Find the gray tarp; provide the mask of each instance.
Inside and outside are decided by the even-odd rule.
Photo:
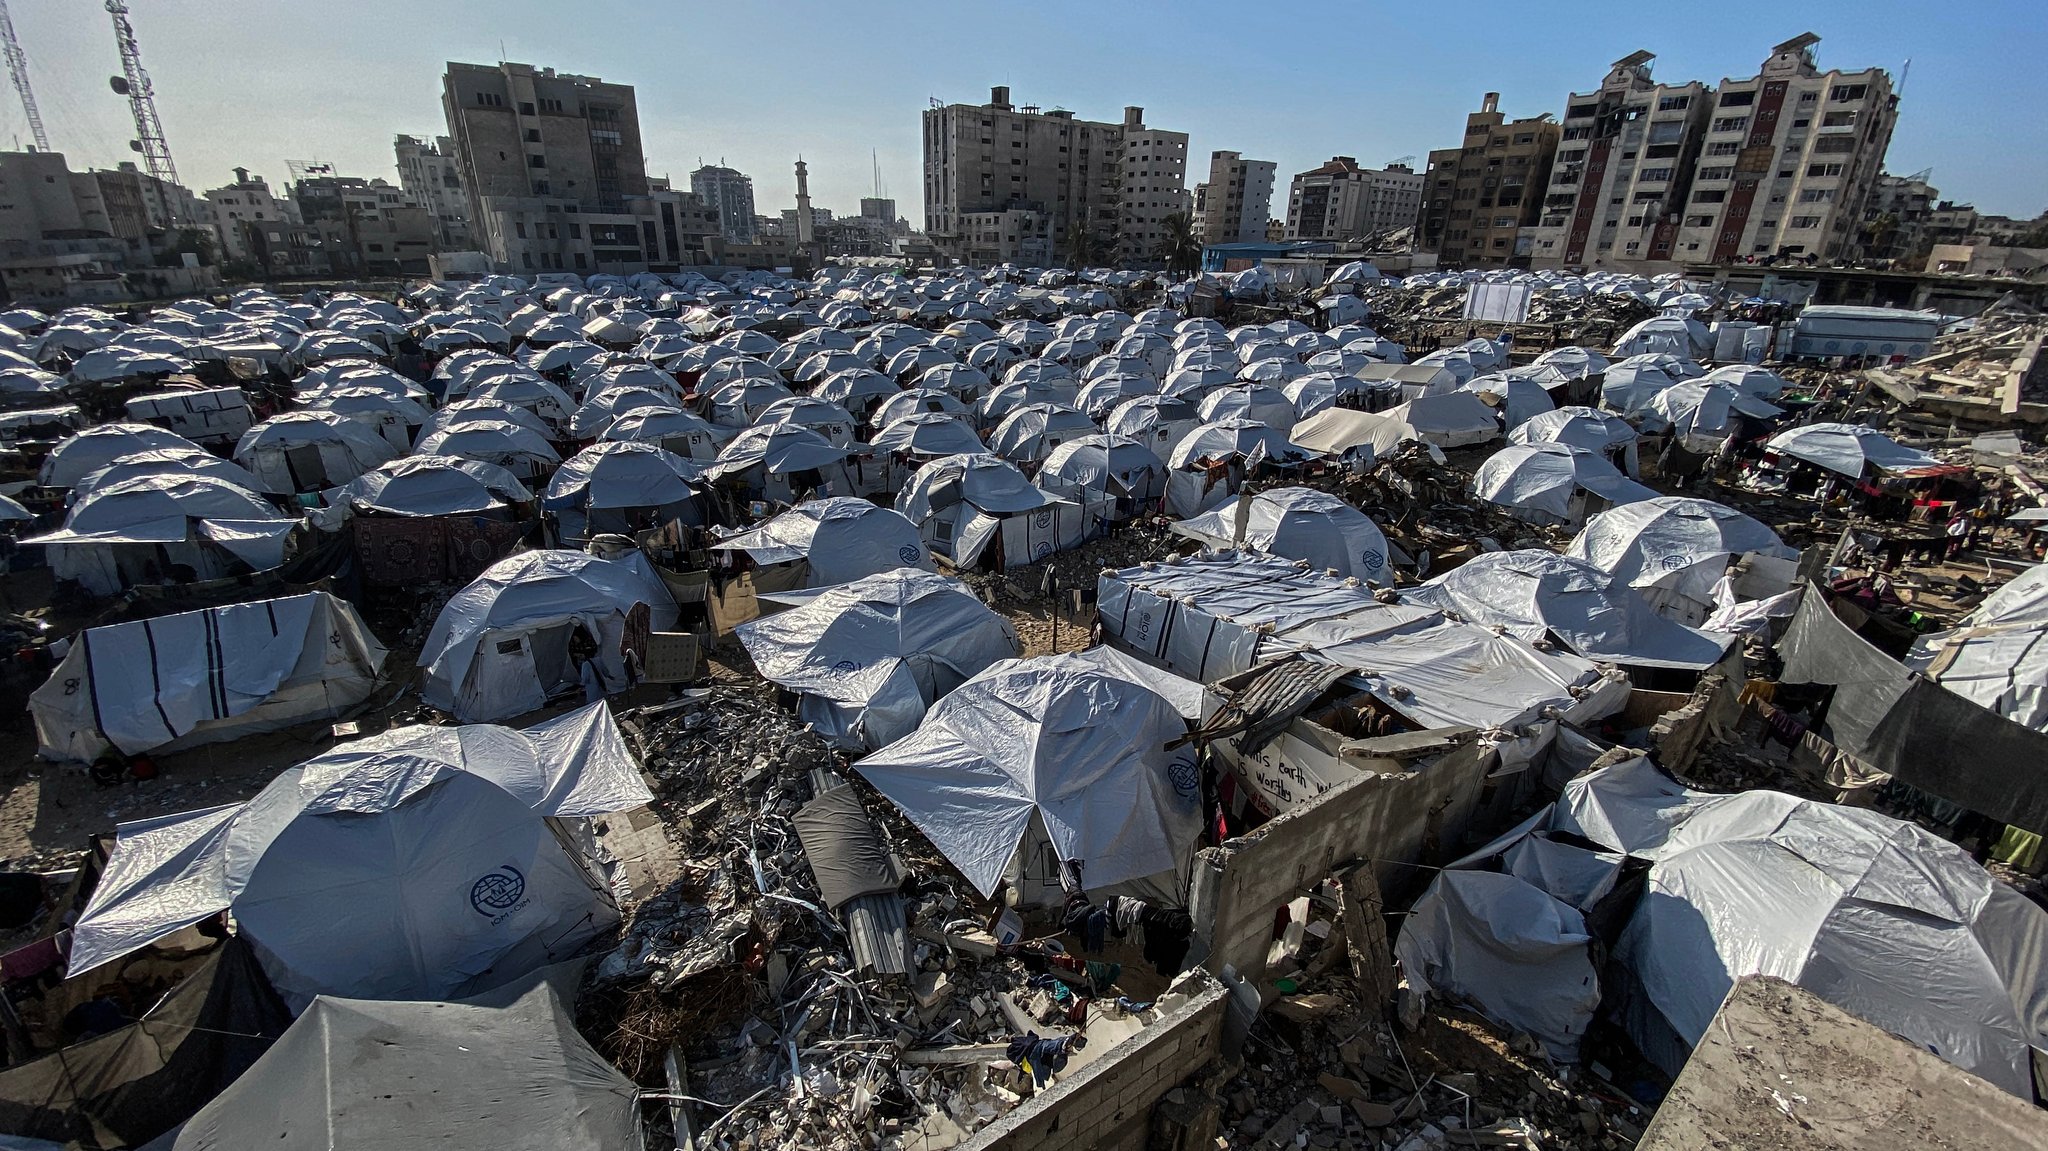
[[[230,937],[213,956],[133,1023],[0,1072],[0,1132],[88,1150],[139,1146],[176,1126],[234,1082],[291,1025],[291,1015],[265,979],[246,942]]]
[[[633,1151],[640,1146],[638,1089],[582,1039],[555,989],[543,982],[506,1006],[440,1002],[391,1002],[321,997],[243,1077],[152,1151],[244,1151],[255,1148],[385,1151],[429,1145],[449,1151]]]
[[[2007,719],[1913,672],[1863,640],[1829,608],[1821,592],[1810,587],[1779,648],[1785,663],[1783,682],[1833,684],[1836,689],[1820,734],[1843,751],[1905,783],[1989,817],[2048,835],[2048,736]]]
[[[803,807],[792,818],[825,906],[834,910],[862,896],[896,891],[906,876],[854,788],[840,787],[822,793]]]

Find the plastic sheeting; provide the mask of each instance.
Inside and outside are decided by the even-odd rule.
[[[1627,478],[1601,454],[1560,442],[1509,445],[1487,458],[1473,474],[1473,492],[1477,497],[1514,511],[1569,524],[1583,520],[1587,492],[1614,506],[1656,498],[1657,492]]]
[[[1566,555],[1589,562],[1639,589],[1652,589],[1651,602],[1661,613],[1690,625],[1703,621],[1714,605],[1714,590],[1732,559],[1753,552],[1783,559],[1798,559],[1798,552],[1788,547],[1762,522],[1715,502],[1687,497],[1660,497],[1618,506],[1592,517],[1568,546]]]
[[[1600,1002],[1599,984],[1590,949],[1591,938],[1581,912],[1512,875],[1478,871],[1449,870],[1441,873],[1407,915],[1394,949],[1407,977],[1423,989],[1471,1000],[1488,1016],[1537,1037],[1552,1059],[1571,1062],[1578,1059],[1580,1042]]]
[[[451,1151],[505,1151],[574,1148],[590,1151],[635,1151],[641,1146],[639,1089],[578,1035],[572,1014],[554,988],[542,981],[508,1004],[431,1002],[401,1003],[320,996],[263,1057],[160,1147],[158,1151],[232,1151],[260,1147],[306,1148],[310,1151],[380,1151],[428,1144]]]
[[[407,517],[426,517],[482,513],[533,500],[532,493],[508,470],[491,463],[449,456],[416,455],[387,463],[326,494],[329,507]]]
[[[1943,466],[1942,461],[1926,452],[1903,446],[1872,428],[1840,423],[1814,423],[1790,429],[1773,436],[1766,444],[1767,450],[1854,478],[1862,478],[1867,468],[1898,475],[1909,475]]]
[[[636,605],[648,605],[652,629],[665,631],[677,612],[671,595],[642,553],[611,561],[571,551],[539,550],[511,556],[494,564],[448,601],[430,629],[419,658],[426,671],[421,690],[422,699],[467,721],[510,717],[545,704],[552,670],[569,670],[566,648],[553,654],[560,667],[545,666],[536,641],[539,632],[560,633],[566,645],[566,629],[580,628],[598,637],[597,657],[605,682],[622,691],[627,679],[622,647],[626,621]]]
[[[935,700],[995,663],[1021,655],[1022,647],[1013,628],[956,580],[909,568],[899,568],[823,590],[797,607],[743,624],[736,632],[763,678],[802,695],[798,715],[836,745],[854,750],[879,747],[912,733]]]
[[[1733,637],[1708,635],[1659,616],[1632,588],[1588,563],[1544,551],[1528,550],[1485,553],[1402,594],[1405,602],[1446,612],[1473,624],[1504,628],[1528,642],[1552,636],[1584,659],[1646,667],[1705,669],[1723,659]]]
[[[128,755],[219,741],[336,716],[370,696],[386,653],[351,606],[321,591],[296,596],[237,604],[85,629],[28,705],[36,723],[39,754],[47,758],[89,762],[110,746]]]
[[[601,701],[524,731],[485,725],[400,728],[336,748],[287,770],[248,803],[123,824],[104,876],[75,927],[69,972],[75,976],[229,908],[281,994],[298,1006],[323,993],[383,998],[440,998],[486,990],[574,951],[618,919],[594,865],[550,820],[586,817],[638,807],[652,798]]]
[[[1174,532],[1199,540],[1214,551],[1244,548],[1292,560],[1306,561],[1313,569],[1328,570],[1377,584],[1391,584],[1392,548],[1376,524],[1366,515],[1334,495],[1310,488],[1283,487],[1268,489],[1172,525]]]
[[[114,422],[95,426],[61,441],[45,457],[38,474],[38,483],[48,487],[70,487],[86,476],[106,467],[122,457],[148,451],[171,449],[204,453],[204,449],[186,438],[154,425],[124,422]]]
[[[1170,704],[1149,689],[1087,665],[1051,657],[998,662],[940,700],[916,732],[861,760],[856,769],[904,812],[985,896],[990,895],[1035,823],[1062,863],[1080,862],[1082,884],[1093,892],[1170,872],[1184,879],[1201,823],[1199,772],[1164,746],[1186,735],[1186,725]]]
[[[1907,666],[1930,677],[1944,687],[2008,719],[2039,732],[2048,733],[2048,565],[2036,565],[1993,593],[1950,631],[1918,638],[1906,660]]]
[[[2048,774],[2040,769],[2048,760],[2048,736],[2001,716],[1902,665],[1858,636],[1829,606],[1819,590],[1809,588],[1778,649],[1784,661],[1783,682],[1833,684],[1836,688],[1819,735],[1873,769],[1968,809],[2039,834],[2048,834]]]
[[[855,497],[838,497],[801,503],[750,530],[720,541],[712,550],[743,551],[758,565],[808,561],[807,587],[831,586],[905,566],[930,570],[933,564],[919,537],[917,528],[903,515]]]

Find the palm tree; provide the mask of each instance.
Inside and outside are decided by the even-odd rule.
[[[1162,219],[1164,234],[1161,253],[1168,270],[1178,277],[1190,277],[1198,270],[1201,258],[1201,246],[1194,234],[1194,226],[1191,214],[1187,212],[1174,212]]]

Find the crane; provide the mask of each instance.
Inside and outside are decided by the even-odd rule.
[[[30,127],[37,151],[50,152],[50,146],[28,76],[26,57],[17,38],[5,0],[0,0],[0,45],[4,45],[5,56],[13,84],[19,96]]]
[[[125,75],[111,78],[110,85],[114,92],[128,98],[138,137],[129,146],[143,156],[148,174],[167,184],[177,184],[178,176],[155,107],[151,83],[141,61],[139,45],[128,16],[128,8],[124,0],[106,0],[105,8],[111,15]]]

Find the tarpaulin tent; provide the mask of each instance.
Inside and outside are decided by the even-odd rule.
[[[1990,595],[1951,630],[1917,638],[1905,663],[1950,690],[2006,718],[2040,732],[2048,733],[2048,565],[2035,565]]]
[[[1164,461],[1144,443],[1124,436],[1097,434],[1070,440],[1055,448],[1042,463],[1033,481],[1040,487],[1084,504],[1106,502],[1112,505],[1117,519],[1129,518],[1157,504],[1166,492],[1167,467]]]
[[[983,895],[991,895],[1005,875],[1032,871],[1029,845],[1043,839],[1059,864],[1078,863],[1082,886],[1100,894],[1134,882],[1157,881],[1170,892],[1182,891],[1198,840],[1201,819],[1199,775],[1184,748],[1170,752],[1165,745],[1183,739],[1187,725],[1169,703],[1148,688],[1083,662],[1049,658],[999,661],[939,700],[915,732],[859,761],[856,769],[915,823]]]
[[[335,411],[298,411],[272,417],[246,431],[236,445],[233,458],[273,490],[283,492],[315,492],[342,484],[397,456],[399,451],[374,429]]]
[[[991,431],[987,440],[989,450],[1015,462],[1034,463],[1044,460],[1052,451],[1068,440],[1094,434],[1097,430],[1093,421],[1077,408],[1054,404],[1033,403],[1011,410]]]
[[[2022,1098],[2033,1097],[2035,1052],[2048,1054],[2048,914],[1984,870],[1961,849],[1910,823],[1879,814],[1761,790],[1719,797],[1668,786],[1651,795],[1625,777],[1654,770],[1641,760],[1573,781],[1552,821],[1609,848],[1652,861],[1646,891],[1614,952],[1632,981],[1621,1015],[1640,1048],[1672,1075],[1705,1032],[1734,979],[1756,973],[1787,979]]]
[[[1412,986],[1472,1001],[1486,1015],[1538,1039],[1552,1058],[1569,1062],[1579,1058],[1579,1043],[1600,1002],[1600,987],[1590,945],[1593,938],[1580,911],[1511,874],[1471,870],[1447,870],[1440,873],[1410,911],[1396,940],[1395,954]]]
[[[666,629],[676,616],[673,598],[644,556],[637,552],[612,561],[572,551],[544,550],[516,554],[494,564],[447,602],[428,633],[419,660],[425,671],[420,694],[425,701],[467,722],[516,716],[545,705],[550,698],[577,688],[581,675],[571,650],[578,632],[596,641],[592,669],[606,693],[628,687],[629,631]]]
[[[1194,406],[1186,400],[1160,395],[1134,397],[1117,403],[1103,420],[1103,428],[1108,434],[1127,437],[1142,442],[1163,459],[1169,455],[1173,446],[1185,435],[1200,425]]]
[[[1326,569],[1375,584],[1392,584],[1390,564],[1398,558],[1378,526],[1365,514],[1333,494],[1303,487],[1282,487],[1263,490],[1172,525],[1174,532],[1198,540],[1213,551],[1245,548],[1291,560],[1305,561],[1313,569]]]
[[[171,479],[195,475],[210,477],[259,495],[267,494],[269,490],[264,483],[241,466],[200,449],[180,447],[141,451],[117,457],[106,466],[82,476],[73,487],[69,498],[74,503],[96,488],[143,476],[161,477]]]
[[[28,705],[36,726],[39,756],[88,763],[112,746],[125,754],[173,751],[337,717],[371,695],[386,651],[350,605],[321,591],[84,629]]]
[[[1290,442],[1283,432],[1263,424],[1237,418],[1202,424],[1186,434],[1173,447],[1168,456],[1169,473],[1167,497],[1170,508],[1181,517],[1192,517],[1237,495],[1247,475],[1262,466],[1293,467],[1312,459],[1318,453]]]
[[[45,487],[69,488],[84,477],[108,466],[121,457],[154,450],[187,450],[204,453],[205,449],[185,438],[155,425],[125,422],[99,424],[66,438],[52,448],[39,469],[38,482]]]
[[[1618,415],[1587,407],[1567,406],[1534,417],[1509,431],[1507,439],[1510,444],[1562,443],[1598,453],[1631,478],[1638,476],[1638,431]]]
[[[722,540],[712,550],[745,552],[757,566],[801,562],[808,564],[804,587],[826,587],[903,567],[930,569],[932,565],[915,525],[903,515],[856,497],[836,497],[799,504],[749,530]]]
[[[197,969],[128,1024],[0,1070],[0,1146],[6,1148],[95,1151],[139,1147],[180,1124],[236,1081],[292,1023],[291,1013],[270,986],[247,942],[230,937]]]
[[[534,497],[509,470],[483,461],[427,454],[392,460],[325,494],[330,509],[414,518],[453,515],[483,515],[509,519],[511,505],[529,503]]]
[[[283,564],[291,532],[302,522],[285,516],[260,497],[230,483],[200,475],[177,477],[147,475],[99,486],[71,508],[63,528],[21,541],[45,545],[52,569],[58,578],[75,581],[94,595],[110,595],[137,585],[220,578],[246,569],[264,572]]]
[[[579,546],[595,534],[626,533],[678,519],[691,525],[703,521],[690,484],[698,466],[649,442],[608,441],[591,446],[563,463],[551,478],[541,504],[553,518],[559,540]]]
[[[869,443],[876,452],[902,453],[928,459],[957,454],[975,454],[985,450],[983,443],[970,424],[955,414],[924,412],[902,416],[883,425]]]
[[[1543,384],[1518,371],[1487,373],[1467,381],[1460,390],[1493,397],[1499,410],[1501,423],[1510,432],[1537,416],[1554,411],[1556,406]]]
[[[652,797],[601,700],[522,732],[490,725],[399,728],[337,747],[284,772],[247,803],[123,824],[104,875],[75,926],[69,971],[74,976],[226,910],[232,910],[239,934],[253,944],[274,986],[296,1008],[322,993],[393,999],[438,999],[486,991],[575,952],[619,919],[585,819],[646,805]]]
[[[464,1002],[393,1002],[320,996],[260,1060],[154,1151],[231,1151],[259,1147],[302,1147],[312,1151],[382,1151],[426,1143],[451,1151],[638,1151],[642,1146],[639,1088],[582,1039],[565,998],[547,981],[536,980],[518,997],[486,996]]]
[[[800,695],[798,716],[836,744],[856,751],[875,748],[911,734],[935,700],[998,661],[1015,658],[1023,652],[1014,629],[960,582],[913,568],[899,567],[828,588],[803,598],[798,606],[739,626],[737,634],[763,677]]]
[[[990,453],[962,454],[935,459],[916,472],[896,501],[898,510],[915,524],[927,548],[959,569],[979,564],[992,543],[1000,539],[1004,566],[1025,565],[1080,543],[1100,530],[1109,510],[1080,504],[1034,486],[1014,464]]]
[[[1726,384],[1698,379],[1683,381],[1654,395],[1641,410],[1641,429],[1647,433],[1669,433],[1688,449],[1698,453],[1714,452],[1740,426],[1739,418],[1762,421],[1783,416],[1784,410]]]
[[[1472,475],[1473,495],[1532,522],[1574,525],[1606,507],[1655,498],[1658,493],[1622,475],[1604,456],[1575,446],[1555,442],[1507,446],[1486,459]]]
[[[1402,602],[1435,609],[1484,627],[1501,627],[1529,642],[1552,639],[1585,659],[1644,667],[1708,668],[1723,659],[1734,637],[1697,631],[1658,616],[1635,590],[1589,563],[1537,549],[1485,553],[1402,594]]]
[[[1661,615],[1689,625],[1699,625],[1715,607],[1714,589],[1732,561],[1751,552],[1784,559],[1798,559],[1798,552],[1784,545],[1770,528],[1758,520],[1715,502],[1687,497],[1660,497],[1617,506],[1592,517],[1568,545],[1567,555],[1590,562],[1641,591]]]
[[[1799,426],[1774,435],[1766,444],[1766,451],[1786,456],[1853,478],[1861,478],[1871,470],[1897,475],[1911,475],[1943,468],[1941,460],[1921,450],[1903,446],[1874,429],[1857,425],[1824,422]]]
[[[532,479],[548,473],[562,461],[546,436],[521,423],[487,417],[453,422],[437,430],[424,430],[415,447],[415,454],[449,456],[478,460],[496,465],[523,479]]]
[[[790,422],[747,427],[722,448],[716,461],[704,470],[704,478],[711,481],[734,481],[766,498],[788,501],[803,494],[796,477],[807,480],[801,487],[815,487],[819,495],[852,495],[854,482],[846,466],[851,449],[833,444],[811,429]]]

